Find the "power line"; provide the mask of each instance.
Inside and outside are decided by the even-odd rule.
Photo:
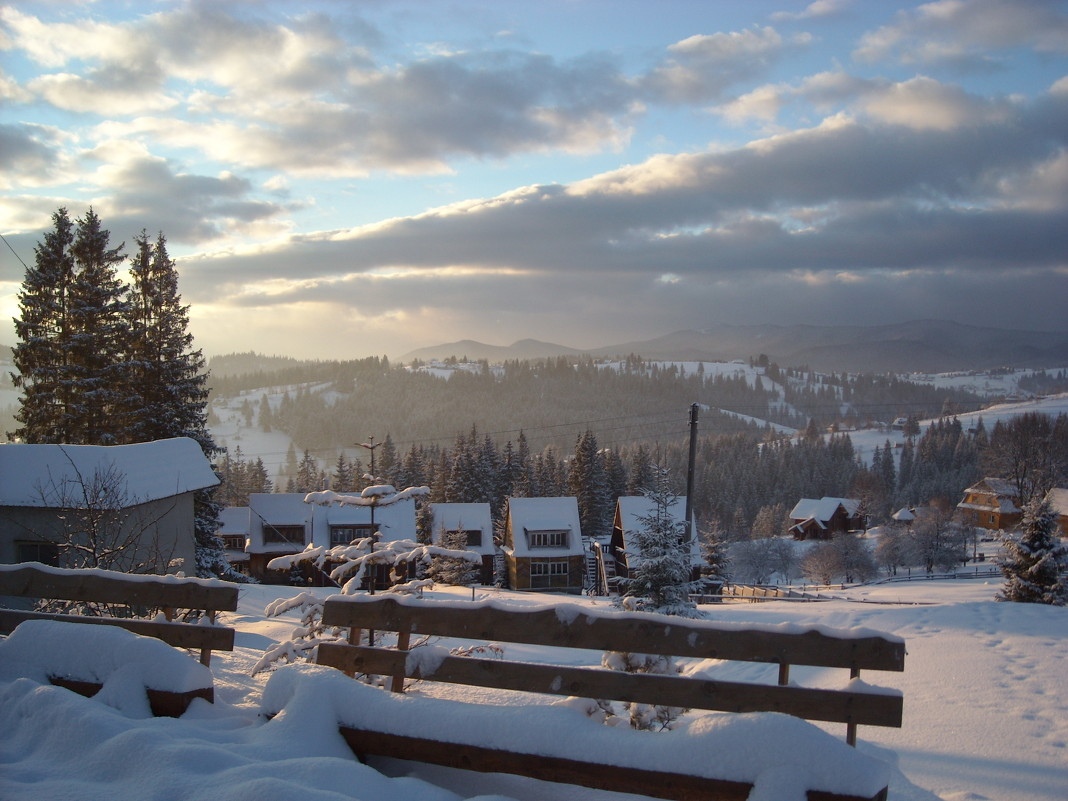
[[[28,267],[19,254],[15,251],[13,247],[3,234],[0,234],[0,238],[8,247],[25,269],[28,270]]]

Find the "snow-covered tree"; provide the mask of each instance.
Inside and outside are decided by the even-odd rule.
[[[397,566],[411,564],[429,566],[435,557],[448,557],[481,564],[481,556],[471,551],[457,550],[406,540],[378,542],[378,532],[373,532],[372,536],[356,539],[349,544],[330,547],[311,545],[300,553],[272,559],[267,566],[275,570],[290,569],[302,563],[310,564],[320,570],[329,572],[329,578],[340,586],[342,594],[354,594],[360,590],[368,577],[373,592],[375,574],[379,568],[389,568],[394,584],[398,581]],[[304,502],[327,506],[333,505],[378,508],[406,500],[429,496],[428,487],[410,487],[399,492],[392,485],[371,485],[363,490],[360,495],[343,495],[330,490],[308,493]]]
[[[440,555],[433,558],[426,569],[426,576],[436,583],[459,586],[465,586],[478,581],[478,570],[481,560],[477,564],[468,558],[459,558],[449,555]],[[441,532],[438,544],[448,551],[457,551],[466,552],[466,535],[461,526],[459,530]]]
[[[639,525],[629,535],[627,546],[627,558],[630,576],[622,580],[623,592],[620,602],[623,607],[628,609],[691,617],[697,616],[696,608],[688,595],[700,590],[700,582],[691,581],[691,561],[688,523],[676,515],[678,497],[670,488],[666,469],[657,468],[654,473],[653,486],[645,491],[653,506],[651,513],[638,518]]]
[[[1000,535],[1005,550],[999,565],[1006,580],[1001,592],[996,596],[998,600],[1068,606],[1068,584],[1063,573],[1068,566],[1068,549],[1059,540],[1054,514],[1047,500],[1035,497],[1026,505],[1019,532]]]

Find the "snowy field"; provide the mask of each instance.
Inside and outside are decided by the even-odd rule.
[[[266,648],[289,636],[297,617],[266,619],[262,610],[275,598],[297,594],[296,588],[243,587],[239,610],[222,621],[238,628],[236,651],[213,655],[216,705],[197,701],[181,719],[142,718],[143,707],[130,699],[138,683],[126,675],[106,687],[108,704],[41,683],[35,672],[0,652],[0,799],[111,801],[115,799],[210,799],[222,801],[341,801],[454,801],[458,799],[537,801],[547,798],[581,801],[623,801],[636,798],[508,776],[475,774],[384,760],[368,767],[354,760],[337,734],[325,698],[310,692],[300,705],[268,722],[259,714],[268,673],[249,675]],[[1068,609],[994,602],[998,581],[962,580],[884,584],[846,590],[842,599],[819,603],[772,602],[701,607],[708,618],[739,623],[816,625],[877,630],[903,637],[908,652],[904,674],[863,673],[864,681],[901,690],[905,699],[903,729],[859,728],[859,749],[888,767],[893,801],[1063,801],[1068,783],[1068,698],[1063,691],[1068,661]],[[479,590],[479,597],[497,595],[517,603],[552,604],[554,597]],[[790,677],[802,685],[823,686],[842,679],[795,668]],[[69,660],[94,650],[87,634],[58,647]],[[737,665],[738,674],[716,676],[739,681],[771,666]],[[477,690],[441,687],[432,694],[472,696]],[[607,602],[568,597],[557,600],[609,608]],[[471,598],[470,590],[450,589],[434,596]],[[516,703],[483,691],[479,702]],[[843,726],[827,725],[827,733],[842,739]],[[672,732],[640,735],[655,739],[686,735]],[[514,737],[522,737],[522,721],[515,721]]]

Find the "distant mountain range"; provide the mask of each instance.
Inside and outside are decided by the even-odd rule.
[[[753,358],[763,354],[782,366],[804,366],[823,372],[941,372],[998,368],[1047,368],[1068,366],[1068,334],[989,328],[935,320],[923,320],[884,326],[751,325],[747,326],[719,325],[708,329],[679,331],[662,337],[585,350],[529,339],[519,341],[510,346],[496,346],[468,340],[417,349],[401,357],[401,362],[439,360],[453,357],[494,362],[587,354],[594,357],[625,356],[632,353],[647,359],[687,361],[724,361]]]

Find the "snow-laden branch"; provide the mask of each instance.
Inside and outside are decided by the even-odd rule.
[[[307,494],[304,499],[305,503],[327,506],[333,505],[344,506],[377,507],[390,505],[404,500],[427,496],[431,493],[427,486],[411,487],[399,491],[391,485],[373,485],[367,487],[358,495],[341,494],[330,490],[312,492]]]

